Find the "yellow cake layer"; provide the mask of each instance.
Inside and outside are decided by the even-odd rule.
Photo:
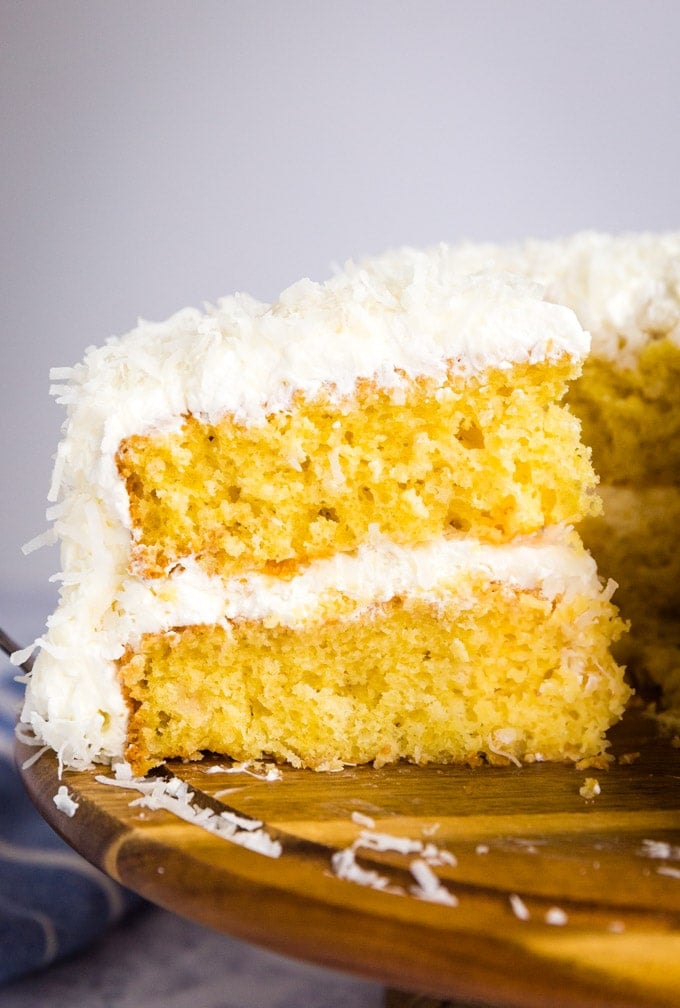
[[[352,401],[297,400],[289,411],[273,413],[262,426],[242,426],[229,416],[211,425],[189,415],[178,432],[129,437],[121,446],[116,460],[128,492],[134,539],[133,569],[147,576],[159,576],[178,558],[193,554],[209,572],[229,574],[356,549],[373,525],[399,543],[424,542],[454,527],[487,541],[501,542],[555,523],[572,523],[599,508],[588,450],[581,444],[579,423],[559,402],[576,367],[569,358],[559,363],[523,364],[473,380],[452,376],[445,385],[424,379],[407,382],[396,393],[364,381]]]
[[[663,705],[680,722],[680,554],[676,540],[680,517],[680,348],[667,337],[652,340],[641,350],[636,367],[622,368],[605,359],[591,356],[585,363],[582,376],[570,389],[568,402],[583,422],[584,439],[592,448],[594,465],[602,480],[599,490],[604,504],[604,514],[587,518],[580,531],[602,574],[618,581],[617,603],[632,628],[616,649],[617,658],[626,664],[637,686],[644,691],[656,690]]]
[[[608,359],[592,356],[585,361],[582,375],[570,389],[568,398],[571,408],[582,419],[584,440],[592,449],[595,467],[603,483],[646,485],[650,483],[679,485],[680,476],[680,347],[667,338],[649,342],[641,351],[637,366],[623,369]]]
[[[119,672],[130,713],[126,757],[139,774],[169,757],[198,758],[202,750],[213,750],[243,761],[268,755],[297,765],[326,770],[347,763],[385,763],[403,758],[420,763],[439,761],[573,760],[602,752],[605,732],[620,716],[630,692],[607,649],[624,627],[606,597],[548,601],[536,593],[470,580],[461,594],[437,604],[420,599],[397,599],[369,610],[368,615],[312,623],[297,630],[242,621],[232,626],[192,626],[161,634],[149,634],[119,662]]]
[[[617,646],[617,655],[629,668],[639,687],[650,682],[661,688],[666,706],[680,707],[680,552],[677,545],[677,530],[680,526],[680,487],[670,486],[629,487],[605,485],[600,487],[605,514],[585,521],[581,530],[586,545],[597,559],[599,568],[618,583],[616,603],[631,623],[631,630]]]

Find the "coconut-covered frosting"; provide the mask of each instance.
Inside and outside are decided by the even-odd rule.
[[[449,270],[467,272],[485,271],[520,276],[538,282],[544,289],[546,299],[572,308],[591,337],[593,354],[615,362],[622,368],[635,366],[638,353],[652,340],[665,337],[680,346],[680,232],[661,234],[643,233],[614,236],[596,232],[582,232],[559,241],[529,240],[520,244],[502,245],[487,243],[471,243],[439,248]],[[391,254],[364,263],[365,268],[377,275],[395,270]],[[402,259],[403,253],[397,252],[396,259]]]
[[[298,628],[344,609],[357,617],[397,596],[422,599],[436,606],[454,588],[463,607],[473,607],[478,583],[503,583],[509,590],[538,592],[549,600],[580,595],[593,599],[603,594],[594,562],[569,528],[557,527],[495,547],[460,535],[415,547],[400,547],[377,532],[357,551],[313,562],[289,580],[259,573],[224,580],[209,576],[191,559],[162,581],[125,577],[98,623],[90,623],[74,605],[63,606],[56,612],[29,681],[23,717],[38,737],[56,750],[65,765],[83,768],[95,761],[123,756],[127,716],[116,674],[116,660],[143,635],[189,625],[220,624],[228,629],[233,621],[245,619]]]
[[[65,763],[76,766],[121,755],[126,715],[114,664],[128,640],[139,632],[142,607],[165,625],[159,584],[151,605],[148,586],[127,579],[131,540],[127,495],[114,460],[121,440],[132,434],[177,427],[188,412],[212,422],[229,413],[244,425],[260,423],[268,413],[288,407],[295,393],[346,398],[362,377],[397,390],[408,377],[444,377],[449,370],[465,375],[568,356],[580,362],[589,350],[589,338],[570,309],[543,300],[539,286],[525,280],[461,275],[450,261],[448,250],[441,248],[426,253],[406,250],[383,263],[378,273],[352,264],[323,285],[304,280],[284,292],[276,304],[266,305],[244,295],[227,298],[203,312],[187,308],[162,323],[141,323],[133,332],[88,351],[82,364],[53,371],[54,393],[68,410],[49,495],[53,538],[61,541],[62,573],[54,577],[63,582],[59,607],[49,621],[28,689],[23,716],[40,738],[57,750]],[[187,573],[185,581],[168,588],[170,596],[198,598]],[[208,589],[190,619],[206,612]],[[178,610],[170,622],[190,618]],[[375,551],[363,561],[375,566]]]

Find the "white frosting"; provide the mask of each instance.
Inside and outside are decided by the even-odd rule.
[[[460,276],[443,247],[427,253],[406,250],[375,271],[351,265],[324,285],[301,280],[269,307],[243,295],[225,299],[203,313],[188,308],[162,323],[142,323],[131,333],[88,351],[82,365],[54,370],[55,394],[69,408],[62,441],[58,449],[49,499],[54,505],[47,514],[61,543],[63,588],[59,608],[49,621],[27,695],[23,717],[69,766],[121,756],[126,714],[114,666],[126,642],[141,632],[146,619],[154,626],[217,618],[226,620],[254,612],[263,597],[263,584],[254,580],[228,586],[230,602],[189,567],[183,578],[150,586],[127,579],[130,538],[127,494],[116,470],[115,455],[121,440],[134,433],[175,428],[187,412],[213,421],[228,412],[247,425],[261,422],[268,412],[286,408],[297,391],[312,396],[322,392],[339,402],[352,393],[359,378],[372,379],[398,392],[407,377],[443,378],[449,368],[463,375],[566,355],[580,361],[588,351],[589,339],[571,310],[545,301],[534,283],[491,276]],[[333,561],[324,575],[336,584],[372,578],[375,592],[383,577],[373,549],[364,557],[361,575]],[[279,598],[270,584],[271,607],[309,609],[320,587],[302,579],[285,588],[298,593],[292,601]],[[389,558],[405,584],[411,576],[413,560]],[[550,579],[545,573],[538,578],[545,589]]]
[[[602,593],[594,562],[568,528],[557,527],[501,546],[492,546],[465,537],[445,539],[414,548],[398,546],[376,532],[355,554],[339,555],[313,563],[288,580],[257,573],[225,580],[209,576],[192,561],[163,581],[125,577],[108,610],[96,624],[71,604],[58,611],[29,681],[23,717],[41,739],[57,751],[65,764],[82,768],[94,760],[123,756],[126,715],[114,664],[128,644],[136,643],[141,635],[189,625],[218,623],[228,628],[236,620],[262,620],[269,626],[301,627],[327,614],[334,601],[351,602],[351,619],[397,596],[423,599],[435,605],[454,592],[463,606],[474,606],[476,597],[466,581],[472,574],[489,583],[502,583],[513,591],[537,591],[550,600],[582,594],[594,599]]]
[[[680,232],[661,234],[646,233],[612,236],[595,232],[583,232],[559,241],[530,240],[520,244],[504,246],[485,243],[440,248],[449,269],[465,272],[487,271],[498,274],[510,274],[534,280],[544,288],[546,299],[573,308],[584,328],[592,335],[592,354],[614,361],[622,368],[635,366],[637,356],[650,340],[666,337],[680,346]],[[394,253],[364,263],[365,268],[379,276],[393,271]],[[398,252],[395,259],[400,260],[404,253]]]
[[[575,548],[561,527],[496,547],[467,537],[442,539],[412,548],[398,545],[376,532],[354,554],[339,554],[313,563],[288,580],[260,572],[223,580],[205,573],[196,562],[190,562],[172,573],[159,592],[153,580],[127,579],[117,599],[116,636],[133,641],[141,634],[162,632],[174,626],[202,623],[223,623],[241,620],[262,620],[269,626],[282,625],[297,628],[326,616],[324,601],[331,606],[333,598],[349,599],[356,604],[356,616],[397,596],[422,598],[435,603],[456,589],[462,575],[479,574],[484,580],[503,583],[514,590],[539,590],[543,596],[553,601],[557,594],[570,598],[581,592],[591,596],[600,592],[595,563],[590,556]]]

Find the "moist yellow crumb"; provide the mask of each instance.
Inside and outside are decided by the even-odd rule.
[[[503,542],[554,524],[576,522],[600,509],[588,450],[581,443],[579,422],[559,402],[576,367],[568,358],[556,363],[519,364],[472,379],[451,375],[445,383],[422,379],[409,381],[396,393],[367,381],[358,383],[355,399],[336,403],[330,398],[296,399],[290,410],[274,413],[260,425],[244,426],[229,416],[212,425],[187,415],[179,431],[132,436],[122,443],[116,460],[127,488],[134,539],[132,565],[136,573],[157,578],[181,558],[193,554],[209,573],[233,574],[248,569],[282,570],[314,558],[356,549],[373,525],[399,543],[420,543],[456,528],[489,542]]]
[[[587,777],[579,790],[580,796],[587,800],[592,800],[601,793],[601,788],[599,782],[596,778]]]

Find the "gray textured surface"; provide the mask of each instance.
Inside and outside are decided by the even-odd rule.
[[[380,1008],[383,992],[379,985],[281,957],[210,931],[163,910],[153,908],[133,916],[87,953],[1,989],[0,1002],[4,1008],[140,1008],[315,1008]]]

